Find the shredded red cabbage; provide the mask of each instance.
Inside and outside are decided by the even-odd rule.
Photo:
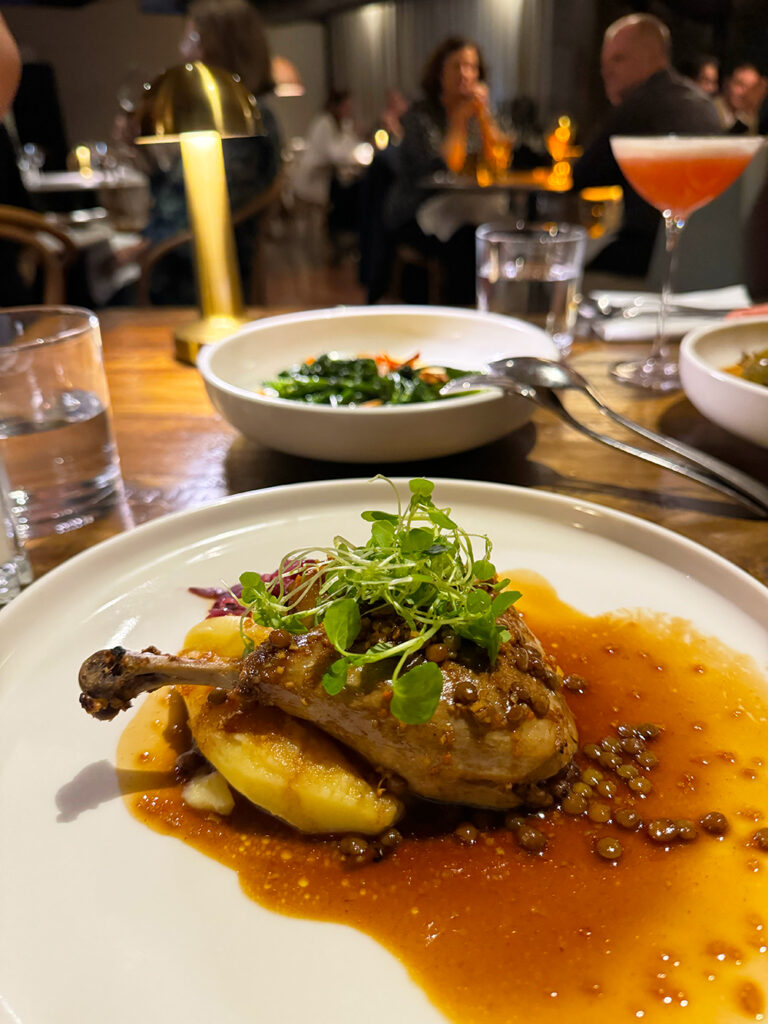
[[[225,615],[242,615],[246,609],[237,599],[242,595],[242,585],[238,583],[229,588],[203,587],[189,587],[189,592],[213,602],[205,618],[219,617]],[[316,560],[310,558],[288,564],[282,574],[283,583],[286,588],[298,577],[307,565],[316,564]],[[260,574],[262,579],[272,594],[278,594],[281,576],[280,569],[272,572]]]

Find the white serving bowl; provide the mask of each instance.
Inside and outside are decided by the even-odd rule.
[[[513,318],[452,307],[383,306],[343,307],[278,316],[252,322],[231,337],[202,349],[197,362],[211,401],[225,419],[247,437],[275,449],[295,455],[337,462],[399,462],[442,456],[469,450],[500,438],[529,420],[533,407],[527,400],[490,389],[435,402],[402,406],[336,407],[306,404],[260,393],[262,385],[286,368],[330,351],[349,356],[385,354],[404,361],[418,354],[420,364],[444,365],[469,371],[480,369],[493,360],[518,354],[557,360],[559,351],[544,330]]]
[[[768,317],[744,317],[697,329],[684,337],[680,347],[679,368],[682,385],[689,400],[704,416],[739,437],[768,448],[768,386],[745,380],[727,371],[728,367],[737,364],[744,354],[768,348]]]

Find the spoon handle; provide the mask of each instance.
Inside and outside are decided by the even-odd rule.
[[[541,406],[554,413],[581,433],[595,440],[713,488],[739,501],[764,518],[768,518],[768,489],[750,477],[720,462],[677,443],[664,438],[664,446],[684,455],[687,461],[639,448],[618,439],[600,433],[583,424],[572,416],[554,393],[545,389],[537,388],[534,395],[528,395]],[[645,437],[658,443],[661,435],[657,435],[615,413],[609,412],[612,418]]]
[[[768,508],[768,489],[748,475],[720,460],[686,444],[642,426],[606,405],[592,390],[588,389],[587,394],[596,406],[614,421],[626,429],[680,456],[712,476],[721,480],[734,489],[753,498]]]

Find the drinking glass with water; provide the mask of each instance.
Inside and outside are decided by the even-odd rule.
[[[543,325],[563,355],[570,351],[576,319],[578,296],[583,274],[586,232],[582,227],[564,224],[528,225],[512,220],[483,224],[476,230],[476,288],[478,309],[517,317]]]
[[[22,541],[52,533],[64,533],[92,522],[111,508],[121,484],[120,464],[112,430],[109,393],[103,364],[99,322],[89,310],[64,307],[28,307],[0,310],[0,456],[7,472],[10,508]]]

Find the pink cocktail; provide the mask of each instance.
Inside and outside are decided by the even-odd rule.
[[[661,295],[658,336],[648,357],[643,360],[617,364],[613,369],[614,376],[623,381],[658,390],[680,387],[676,361],[669,358],[665,350],[664,322],[671,281],[671,259],[680,235],[690,214],[707,204],[728,188],[740,175],[764,141],[761,137],[727,135],[717,136],[667,136],[617,136],[610,138],[613,153],[628,182],[639,195],[661,212],[665,220],[666,244],[669,262]]]

